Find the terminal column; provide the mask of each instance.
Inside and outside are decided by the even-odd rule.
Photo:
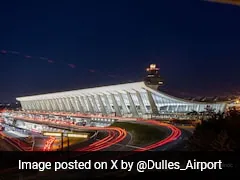
[[[151,91],[150,93],[147,89],[148,100],[149,100],[152,111],[152,112],[154,115],[158,115],[159,114],[158,109],[152,96]]]
[[[121,93],[118,93],[120,100],[120,102],[122,106],[124,114],[128,114],[129,113],[123,98]]]
[[[88,108],[88,107],[85,101],[83,96],[79,97],[79,99],[80,103],[81,102],[84,112],[85,113],[87,113],[89,111]]]
[[[134,117],[138,117],[139,116],[135,105],[130,93],[128,91],[127,94],[129,100],[131,112],[132,112]]]
[[[136,90],[136,95],[138,99],[139,103],[142,113],[142,114],[146,114],[146,109],[141,96],[139,92],[137,91]]]
[[[103,103],[100,95],[97,95],[98,101],[100,105],[101,109],[101,111],[103,114],[107,114],[106,110]]]
[[[90,113],[94,113],[94,110],[92,105],[88,96],[86,96],[87,104],[88,102],[89,111]]]
[[[115,98],[114,94],[110,94],[111,98],[113,102],[114,108],[117,116],[121,116],[121,112]]]
[[[112,113],[112,109],[110,103],[106,94],[103,94],[103,97],[105,101],[108,111],[109,114]]]

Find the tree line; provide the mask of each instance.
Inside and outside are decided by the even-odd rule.
[[[201,124],[198,124],[192,136],[190,137],[188,145],[188,149],[191,151],[236,151],[239,149],[240,145],[240,112],[238,111],[233,107],[228,112],[222,113],[212,113],[206,120],[202,120]]]

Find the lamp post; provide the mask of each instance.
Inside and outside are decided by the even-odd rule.
[[[32,137],[32,152],[34,149],[35,143],[35,139],[33,135]]]
[[[61,133],[61,149],[63,152],[63,133]]]
[[[68,153],[70,149],[69,142],[69,137],[67,135],[67,141],[68,151]]]

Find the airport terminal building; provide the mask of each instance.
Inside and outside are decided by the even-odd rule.
[[[212,108],[216,112],[224,112],[228,102],[199,102],[177,98],[162,92],[158,90],[163,82],[159,75],[158,69],[155,65],[151,65],[147,70],[148,74],[144,81],[140,82],[122,84],[77,90],[46,94],[22,97],[16,98],[20,102],[23,110],[33,111],[56,112],[66,112],[90,114],[96,114],[111,115],[127,117],[143,117],[151,115],[171,114],[186,113],[193,111],[202,112],[208,107]]]

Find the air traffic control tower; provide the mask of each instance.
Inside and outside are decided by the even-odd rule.
[[[149,68],[146,69],[147,73],[147,75],[144,80],[146,86],[147,86],[155,90],[159,90],[158,89],[163,83],[163,79],[160,77],[159,68],[157,68],[156,64],[151,64]]]

